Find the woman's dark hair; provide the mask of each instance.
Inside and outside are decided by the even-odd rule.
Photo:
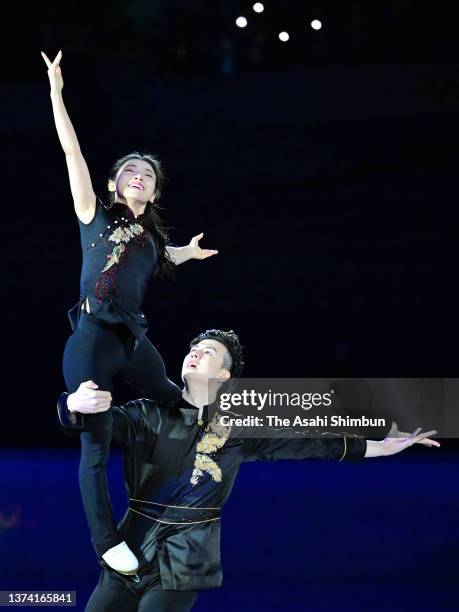
[[[150,232],[156,244],[158,257],[158,264],[154,274],[158,276],[169,276],[174,278],[175,267],[165,247],[169,244],[169,238],[166,226],[159,212],[159,207],[157,203],[161,196],[166,179],[165,174],[160,161],[157,157],[149,153],[142,153],[135,151],[116,160],[111,169],[109,175],[110,180],[115,181],[119,170],[128,160],[136,160],[145,161],[150,164],[155,174],[156,179],[155,186],[155,200],[153,204],[149,202],[145,209],[142,225]],[[116,191],[114,192],[109,192],[110,208],[116,205],[115,203]]]

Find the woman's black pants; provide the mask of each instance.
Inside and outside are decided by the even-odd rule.
[[[134,582],[131,577],[126,577],[104,569],[101,573],[99,581],[86,606],[85,612],[189,612],[193,608],[200,591],[162,591],[160,583],[159,571],[154,571],[149,575],[142,576],[139,582]]]
[[[91,380],[97,384],[100,390],[112,392],[114,379],[119,378],[127,382],[143,396],[154,399],[173,400],[181,396],[181,390],[167,378],[164,363],[159,353],[145,336],[134,351],[134,337],[124,324],[115,325],[106,323],[82,311],[77,327],[66,343],[63,359],[63,369],[65,381],[69,392],[75,392],[82,382]],[[122,542],[117,530],[107,489],[106,470],[111,443],[112,427],[111,410],[105,412],[85,415],[86,426],[80,437],[81,441],[81,457],[79,469],[79,482],[84,507],[91,534],[92,543],[100,558],[108,549]]]

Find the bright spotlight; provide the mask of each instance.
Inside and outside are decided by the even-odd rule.
[[[322,24],[320,20],[313,20],[311,23],[311,27],[315,30],[319,30],[322,28]]]
[[[256,13],[260,13],[264,11],[264,6],[262,3],[258,2],[253,5],[253,9]]]
[[[284,31],[279,33],[279,39],[283,42],[285,42],[289,40],[289,34],[286,32]]]
[[[241,28],[243,28],[247,26],[247,20],[245,17],[241,16],[236,19],[236,25]]]

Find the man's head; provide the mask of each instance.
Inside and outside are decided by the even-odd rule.
[[[182,380],[186,383],[192,380],[205,382],[209,379],[219,379],[224,381],[241,375],[244,364],[243,357],[243,348],[236,333],[232,330],[226,331],[211,329],[200,334],[190,342],[190,350],[184,360],[182,368]]]

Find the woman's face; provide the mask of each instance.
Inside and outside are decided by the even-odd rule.
[[[109,180],[109,189],[116,192],[118,201],[125,201],[135,199],[141,203],[154,202],[155,194],[156,177],[152,167],[148,162],[141,160],[134,159],[126,162],[119,170],[115,181]]]

